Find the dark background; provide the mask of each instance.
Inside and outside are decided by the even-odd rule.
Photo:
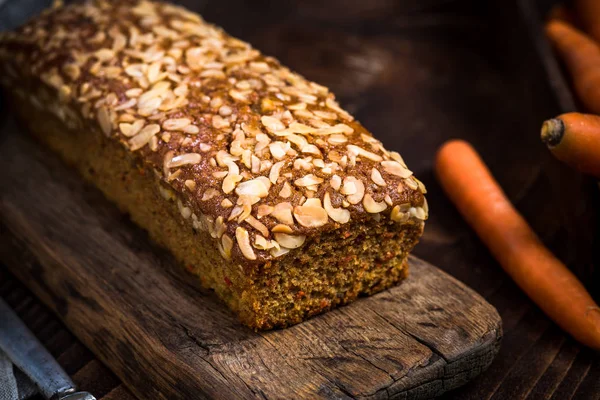
[[[239,0],[195,1],[189,0],[180,2],[268,54],[273,55],[308,78],[331,87],[342,104],[391,149],[399,151],[429,190],[430,220],[416,254],[473,287],[498,309],[504,324],[505,337],[498,357],[484,374],[466,386],[443,397],[447,399],[600,399],[600,357],[569,339],[514,285],[444,196],[433,174],[432,163],[437,147],[449,138],[465,138],[474,144],[517,207],[548,246],[576,272],[599,300],[600,281],[595,262],[597,186],[554,161],[539,140],[539,127],[544,119],[577,108],[542,32],[541,13],[547,10],[551,1],[516,0],[498,1],[456,0],[325,0],[243,1]],[[0,269],[0,295],[10,302],[84,389],[95,390],[96,396],[117,399],[127,395],[116,378],[85,349],[7,272]],[[15,23],[15,8],[4,6],[0,10],[0,23]],[[30,10],[33,0],[18,2]]]

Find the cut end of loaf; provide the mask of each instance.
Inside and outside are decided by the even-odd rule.
[[[558,118],[553,118],[555,119],[550,119],[544,122],[541,129],[541,140],[549,147],[553,147],[558,145],[561,141],[564,135],[565,131],[565,126],[563,121]]]

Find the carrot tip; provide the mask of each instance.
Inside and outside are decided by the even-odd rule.
[[[564,135],[565,131],[565,127],[564,123],[561,119],[555,118],[544,121],[541,130],[541,140],[549,147],[554,147],[560,143]]]

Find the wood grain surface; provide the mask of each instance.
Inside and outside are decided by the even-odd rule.
[[[590,184],[552,159],[538,140],[539,122],[573,106],[542,33],[535,0],[370,0],[309,0],[255,1],[229,0],[211,1],[187,0],[182,2],[241,38],[274,55],[309,78],[332,87],[346,106],[390,148],[400,151],[428,188],[432,216],[416,254],[473,287],[498,309],[503,321],[504,340],[497,358],[485,372],[466,385],[441,396],[444,400],[600,399],[600,357],[577,344],[541,313],[504,273],[445,198],[431,171],[434,151],[447,138],[458,137],[473,141],[514,203],[550,248],[582,278],[598,299],[600,280],[592,260],[595,236],[597,194]],[[117,378],[72,336],[59,321],[9,274],[0,275],[0,295],[6,298],[83,387],[96,390],[97,396],[112,400],[129,398]],[[556,100],[557,91],[562,92],[560,105]],[[548,64],[553,71],[548,80]],[[530,40],[534,33],[537,44]]]
[[[0,255],[12,272],[52,309],[81,340],[141,399],[238,398],[389,398],[424,399],[462,385],[488,367],[497,351],[501,337],[501,321],[495,309],[474,292],[442,271],[416,258],[410,260],[411,278],[397,287],[284,330],[256,333],[245,327],[208,291],[202,290],[194,277],[186,273],[171,256],[153,246],[145,233],[130,222],[95,189],[85,185],[81,179],[31,139],[21,134],[11,119],[5,119],[0,129],[5,132],[0,143],[0,158],[12,167],[0,173],[0,217],[3,233]]]

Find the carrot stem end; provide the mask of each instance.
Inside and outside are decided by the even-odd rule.
[[[564,123],[561,119],[555,118],[554,119],[550,119],[544,122],[541,129],[541,140],[549,147],[553,147],[559,145],[565,133],[565,127]]]

